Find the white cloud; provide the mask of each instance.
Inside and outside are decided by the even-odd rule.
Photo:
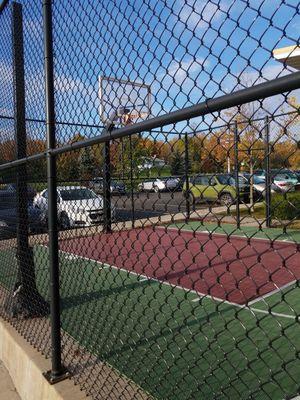
[[[96,89],[88,82],[86,83],[79,78],[74,78],[69,76],[63,75],[59,75],[55,76],[55,88],[57,92],[61,94],[68,93],[75,93],[79,92],[83,95],[86,95],[84,94],[90,95],[95,92]]]
[[[192,30],[199,29],[207,28],[211,23],[215,23],[225,17],[227,11],[231,5],[233,1],[218,1],[217,3],[209,2],[205,0],[180,0],[179,7],[180,11],[178,15],[179,20],[187,25],[188,29]]]
[[[195,59],[193,58],[187,59],[189,60],[179,61],[175,60],[171,63],[169,69],[168,67],[167,75],[173,77],[178,84],[182,83],[186,78],[190,78],[200,73],[203,69],[203,68],[208,66],[209,65],[208,61],[200,57]]]
[[[241,80],[248,84],[247,86],[264,82],[281,77],[290,73],[291,73],[291,70],[278,63],[278,64],[269,65],[264,67],[260,71],[254,70],[250,72],[245,72],[240,76]]]
[[[24,22],[24,29],[25,35],[34,36],[35,36],[39,37],[42,42],[43,32],[43,23],[42,19],[38,20],[39,19],[25,19]]]

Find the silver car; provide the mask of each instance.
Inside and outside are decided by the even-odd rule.
[[[141,191],[153,191],[157,193],[157,192],[166,191],[174,191],[179,189],[180,185],[180,180],[179,178],[169,177],[158,177],[160,178],[149,179],[145,181],[140,183],[138,186],[138,190]]]
[[[126,188],[124,183],[113,180],[111,180],[110,185],[110,192],[114,194],[126,194]],[[94,178],[89,184],[89,188],[93,190],[98,193],[103,193],[104,181],[104,179],[100,177],[96,178]]]

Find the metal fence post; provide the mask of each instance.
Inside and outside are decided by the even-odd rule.
[[[190,217],[190,197],[189,178],[189,156],[188,139],[188,135],[189,134],[185,133],[184,138],[185,158],[185,168],[184,175],[186,188],[185,192],[186,210],[186,218],[185,216],[186,223],[189,221]]]
[[[36,284],[33,251],[29,244],[28,194],[27,187],[27,171],[26,164],[17,166],[16,177],[16,199],[17,221],[17,258],[18,268],[17,281],[15,284],[15,291],[8,311],[14,315],[24,313],[29,317],[49,315],[49,305],[38,292]],[[25,93],[24,60],[23,25],[22,4],[13,1],[12,6],[12,42],[14,89],[14,109],[16,153],[17,159],[25,158],[27,154],[26,124],[25,119]]]
[[[126,167],[125,169],[124,153],[124,144],[123,137],[120,139],[121,143],[121,157],[122,173],[122,178],[124,184],[125,172]]]
[[[266,209],[266,213],[265,217],[266,221],[266,227],[271,227],[271,190],[270,169],[270,153],[269,132],[269,118],[267,115],[265,118],[265,193]]]
[[[234,123],[234,170],[236,189],[236,221],[237,229],[240,229],[240,197],[239,178],[239,165],[238,154],[239,156],[238,147],[239,141],[238,124],[236,120]]]
[[[23,32],[23,28],[22,5],[13,1],[12,6],[12,20],[13,56],[14,92],[15,131],[16,151],[17,160],[26,157],[26,133],[25,110],[25,92],[24,69],[24,55]],[[26,256],[29,245],[28,237],[29,233],[27,202],[27,170],[26,165],[17,167],[16,181],[17,213],[17,248],[19,267],[22,276],[22,271],[26,266]]]
[[[49,252],[50,276],[50,299],[51,321],[52,369],[43,374],[49,382],[53,384],[66,378],[70,375],[62,365],[61,360],[60,302],[59,283],[58,228],[57,205],[56,159],[55,155],[47,153],[47,172],[48,194]],[[51,0],[43,0],[44,43],[45,73],[46,120],[47,142],[48,151],[56,147],[55,134],[54,88],[53,55],[52,18],[52,11]]]
[[[111,174],[110,151],[110,141],[106,141],[104,144],[104,153],[103,186],[103,200],[104,202],[103,206],[104,210],[104,230],[107,234],[111,232]]]

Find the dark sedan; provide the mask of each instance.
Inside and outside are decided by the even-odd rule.
[[[15,193],[1,189],[0,192],[0,239],[8,238],[16,236],[17,224],[18,220],[17,209],[17,202]],[[34,207],[33,203],[29,201],[27,203],[28,224],[29,232],[33,233],[38,231],[41,227],[42,215],[41,211]]]
[[[0,193],[6,192],[8,194],[10,193],[16,195],[16,184],[14,183],[7,183],[9,184],[4,184],[0,185]],[[29,185],[27,185],[27,195],[28,201],[32,202],[36,194],[36,190],[34,189]]]
[[[110,190],[112,194],[126,194],[126,188],[124,183],[119,181],[111,180],[110,186]],[[89,187],[97,193],[103,193],[104,179],[99,177],[100,178],[95,178],[89,183]]]

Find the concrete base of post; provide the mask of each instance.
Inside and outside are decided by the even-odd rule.
[[[15,387],[22,400],[42,399],[45,400],[64,400],[68,399],[77,400],[87,400],[88,398],[71,380],[67,379],[54,385],[49,384],[47,380],[43,377],[43,372],[50,369],[51,360],[47,359],[30,345],[24,338],[20,336],[12,326],[6,321],[0,320],[0,358],[8,371]]]

